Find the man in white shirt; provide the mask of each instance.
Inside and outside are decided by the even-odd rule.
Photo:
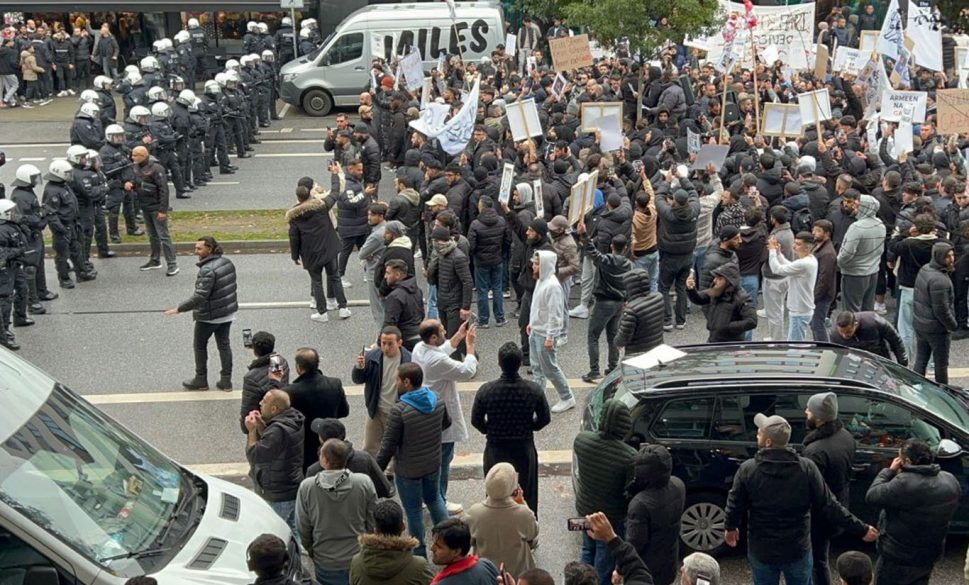
[[[469,381],[475,376],[477,368],[476,347],[477,327],[465,321],[451,339],[447,339],[445,330],[440,321],[429,319],[421,323],[420,330],[421,342],[415,346],[411,360],[422,367],[425,383],[445,404],[452,425],[442,433],[442,460],[440,476],[440,488],[441,494],[447,505],[448,513],[453,515],[463,512],[463,507],[459,503],[447,501],[447,493],[449,470],[454,454],[454,443],[466,441],[469,437],[457,389],[457,382]],[[462,361],[453,359],[451,355],[463,340],[467,345],[467,354]]]
[[[787,307],[789,315],[788,341],[803,341],[814,311],[814,289],[818,268],[817,258],[812,254],[815,239],[810,232],[800,232],[795,237],[793,245],[795,260],[788,260],[781,252],[781,243],[772,236],[768,243],[770,268],[773,273],[784,278],[788,281]]]

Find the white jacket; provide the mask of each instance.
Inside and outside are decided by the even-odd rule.
[[[554,340],[566,334],[565,325],[565,302],[563,289],[556,276],[556,268],[557,256],[553,251],[541,250],[537,252],[540,260],[539,271],[539,278],[532,296],[529,321],[533,333],[543,336],[547,339]],[[527,269],[531,269],[530,262]]]
[[[470,381],[476,373],[477,359],[472,355],[465,356],[464,361],[458,361],[450,357],[450,353],[455,349],[447,340],[443,345],[435,347],[422,342],[416,345],[412,354],[412,362],[420,365],[423,371],[425,385],[435,392],[438,398],[443,401],[452,422],[451,426],[442,432],[442,443],[462,442],[469,438],[457,389],[457,381]]]

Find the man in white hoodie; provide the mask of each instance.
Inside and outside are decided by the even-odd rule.
[[[564,292],[556,276],[556,268],[557,258],[554,252],[540,249],[531,260],[533,273],[536,283],[532,298],[527,329],[534,380],[544,392],[547,380],[551,381],[559,395],[559,401],[550,409],[554,413],[560,413],[575,407],[576,403],[567,379],[557,362],[556,351],[556,339],[566,335],[565,324],[565,309]]]
[[[787,260],[781,252],[781,242],[772,236],[768,243],[770,267],[773,273],[788,280],[788,289],[786,305],[789,313],[789,326],[787,338],[790,341],[803,341],[814,312],[814,290],[818,269],[817,258],[812,254],[815,242],[814,236],[808,232],[800,232],[795,237],[793,248],[795,257],[793,261]]]
[[[358,539],[360,535],[372,532],[374,528],[374,508],[377,502],[375,486],[368,475],[349,471],[346,466],[350,448],[347,442],[337,439],[329,439],[320,448],[320,462],[324,471],[302,481],[297,494],[296,516],[302,546],[309,552],[316,569],[316,581],[322,585],[346,585],[349,581],[349,571],[352,558],[360,549]]]

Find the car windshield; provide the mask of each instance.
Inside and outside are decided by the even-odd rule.
[[[887,390],[895,393],[905,400],[956,426],[965,433],[969,433],[969,413],[964,403],[959,400],[942,387],[893,362],[885,360],[880,360],[881,364],[889,370],[892,375],[886,380],[888,386]]]
[[[12,396],[11,383],[40,376],[48,385],[45,394],[32,379],[33,391],[25,401],[34,401],[33,413],[24,417],[22,407],[13,415],[0,411],[0,500],[77,551],[116,575],[142,574],[137,553],[159,549],[170,535],[166,527],[181,497],[194,497],[193,489],[184,472],[139,438],[110,421],[99,411],[39,371],[22,362],[13,370],[5,359],[0,364],[0,395]],[[14,387],[18,393],[27,389]],[[159,562],[156,557],[145,562]]]

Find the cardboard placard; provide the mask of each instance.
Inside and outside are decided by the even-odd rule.
[[[800,111],[802,125],[812,124],[831,119],[832,115],[828,89],[825,88],[820,90],[798,94],[798,104]],[[817,110],[819,116],[814,115]]]
[[[573,184],[570,190],[569,211],[568,220],[570,225],[575,225],[581,220],[584,214],[585,203],[586,187],[587,177],[582,179]]]
[[[589,174],[589,175],[585,185],[586,193],[584,200],[584,207],[582,213],[583,216],[594,208],[595,204],[595,193],[597,189],[599,173],[600,171],[596,170]]]
[[[914,147],[913,144],[913,125],[909,122],[900,122],[894,132],[894,157],[898,160],[903,152],[912,152]]]
[[[403,73],[405,80],[405,86],[408,91],[414,91],[423,87],[425,77],[423,67],[423,62],[419,51],[414,51],[402,58],[399,63],[399,67],[398,71]]]
[[[552,92],[558,100],[560,99],[564,93],[567,82],[565,78],[562,73],[558,73],[555,78],[551,87]]]
[[[861,31],[859,39],[859,50],[866,55],[876,52],[880,31],[870,30]]]
[[[763,112],[761,134],[765,136],[772,136],[793,137],[801,135],[803,126],[799,106],[795,104],[765,103]]]
[[[515,164],[506,162],[503,166],[503,170],[498,197],[499,203],[507,205],[509,203],[510,199],[512,184],[514,178]]]
[[[591,123],[597,127],[600,134],[600,149],[605,153],[620,150],[623,145],[623,137],[619,120],[612,116],[605,116],[595,120]]]
[[[969,89],[948,89],[944,90],[937,90],[937,120],[940,131],[946,134],[951,134],[969,132]]]
[[[829,49],[825,44],[817,43],[815,51],[815,59],[814,74],[817,79],[824,79],[827,73],[827,70],[829,58]]]
[[[856,76],[865,65],[868,59],[868,55],[859,50],[848,47],[839,46],[835,54],[832,70],[836,72],[842,71]]]
[[[506,109],[506,114],[508,123],[513,136],[513,140],[517,142],[527,139],[534,136],[541,136],[543,132],[536,104],[534,98],[530,98],[507,104]]]
[[[543,193],[543,182],[539,179],[532,180],[533,195],[533,199],[535,203],[536,213],[536,218],[543,218],[545,215]]]
[[[517,45],[517,38],[516,34],[510,32],[506,34],[505,45],[505,53],[510,57],[514,57],[516,53]]]
[[[924,123],[926,115],[927,103],[927,93],[916,91],[895,91],[888,89],[882,93],[880,116],[882,120],[898,122],[907,119],[915,123]]]
[[[580,127],[580,132],[593,132],[599,129],[594,125],[593,121],[600,118],[612,116],[618,120],[620,129],[622,128],[623,102],[583,102],[581,105],[580,118],[581,122]]]
[[[687,127],[687,148],[688,154],[695,154],[699,152],[702,146],[702,135],[694,132]]]
[[[587,33],[570,37],[563,37],[549,40],[549,46],[555,71],[567,71],[593,66],[593,60]]]
[[[717,171],[719,172],[725,162],[729,149],[729,145],[720,145],[704,144],[698,153],[695,161],[690,168],[692,170],[702,170],[706,168],[708,164],[712,163]]]

